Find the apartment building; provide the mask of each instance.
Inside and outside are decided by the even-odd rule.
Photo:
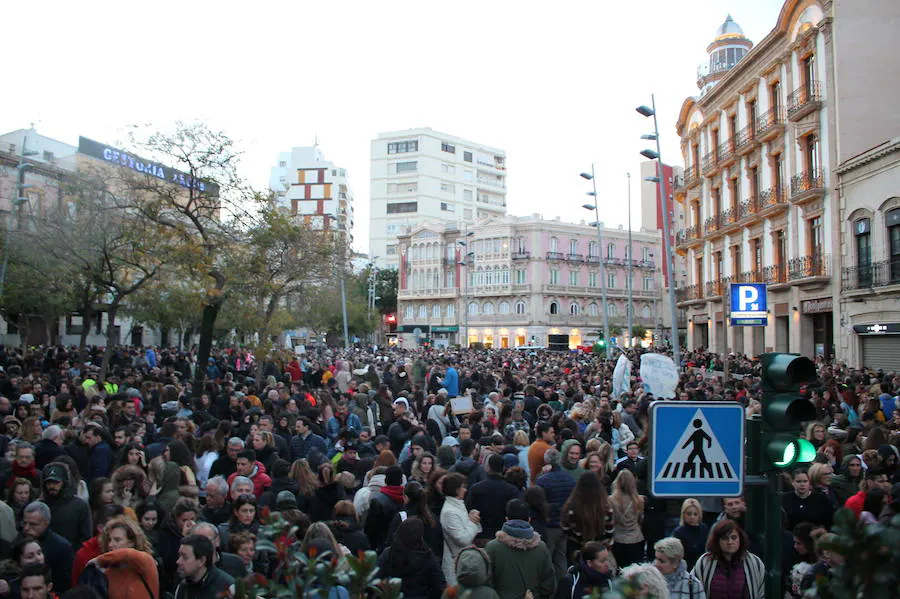
[[[477,220],[506,214],[506,153],[502,150],[434,131],[428,127],[379,134],[371,143],[371,184],[369,253],[380,267],[397,267],[399,263],[398,235],[407,234],[423,222],[446,223],[462,227]]]
[[[708,49],[709,61],[698,73],[699,96],[686,98],[677,122],[685,168],[674,193],[680,226],[676,236],[676,250],[685,260],[689,283],[678,291],[679,305],[686,310],[688,347],[707,347],[719,352],[740,352],[755,355],[765,351],[789,351],[825,357],[834,355],[835,327],[834,295],[839,288],[839,231],[832,169],[835,162],[835,122],[831,75],[831,19],[817,0],[786,0],[771,32],[754,46],[730,15],[718,29]],[[737,282],[765,282],[768,286],[769,321],[765,327],[730,327],[728,321],[728,284]]]
[[[499,348],[530,345],[547,346],[550,335],[568,335],[570,348],[596,339],[603,327],[601,261],[606,275],[606,308],[611,329],[618,330],[619,339],[627,329],[627,276],[631,265],[634,325],[647,329],[645,340],[649,343],[655,331],[663,326],[660,287],[661,238],[656,231],[632,231],[633,258],[628,253],[628,231],[623,228],[602,230],[603,248],[598,242],[596,229],[586,224],[571,224],[534,215],[527,217],[508,216],[483,219],[467,229],[444,223],[425,223],[398,238],[400,260],[398,302],[398,331],[410,341],[427,337],[438,346],[469,342]]]
[[[271,169],[269,188],[275,193],[276,205],[292,216],[301,220],[316,229],[336,229],[347,233],[349,245],[353,242],[352,232],[354,224],[354,199],[346,170],[327,160],[319,147],[315,145],[308,147],[295,147],[289,152],[279,153],[277,166]]]

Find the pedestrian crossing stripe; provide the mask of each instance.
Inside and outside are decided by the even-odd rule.
[[[698,408],[663,465],[657,480],[662,481],[668,480],[734,482],[738,480],[735,469],[731,464],[716,436],[715,432],[709,424],[702,410]]]

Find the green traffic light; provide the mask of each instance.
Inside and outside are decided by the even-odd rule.
[[[806,439],[798,438],[788,434],[776,434],[770,438],[767,444],[766,449],[767,454],[773,466],[777,468],[789,468],[796,464],[810,463],[815,459],[816,453],[815,447]]]

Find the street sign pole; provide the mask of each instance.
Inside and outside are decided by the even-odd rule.
[[[728,358],[729,350],[729,335],[731,324],[731,290],[724,294],[725,307],[723,313],[723,333],[724,337],[723,372],[723,388],[727,388],[728,381],[730,380],[730,367]]]

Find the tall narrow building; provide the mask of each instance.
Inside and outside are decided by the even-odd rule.
[[[277,165],[271,169],[270,186],[276,197],[276,205],[293,216],[301,219],[315,228],[344,230],[348,236],[348,244],[353,242],[354,210],[353,197],[346,171],[327,160],[317,145],[310,147],[295,147],[289,152],[280,152]]]
[[[371,188],[369,253],[380,267],[397,267],[400,259],[397,235],[406,234],[424,221],[454,224],[463,230],[480,218],[506,215],[506,153],[502,150],[434,131],[428,127],[379,134],[371,146]]]

